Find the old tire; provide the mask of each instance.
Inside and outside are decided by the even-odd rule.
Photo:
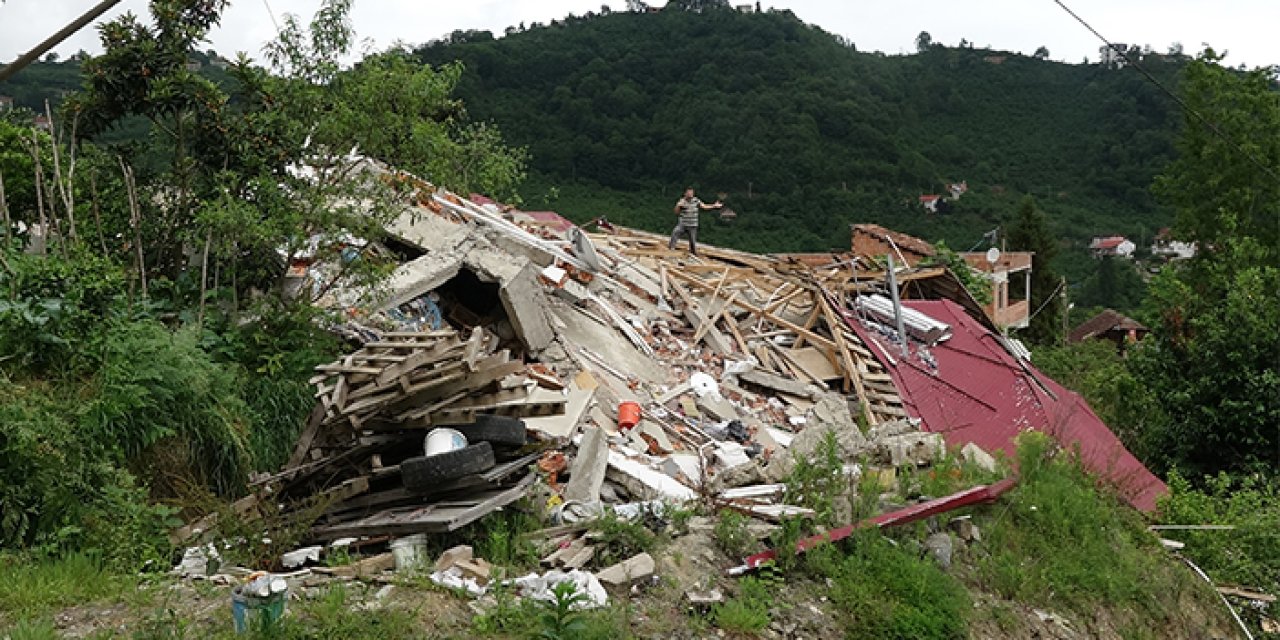
[[[464,434],[469,442],[487,442],[497,445],[503,445],[520,447],[527,443],[526,426],[523,420],[511,417],[488,415],[479,415],[474,423],[470,424],[454,425],[450,427]]]
[[[496,462],[492,446],[487,442],[480,442],[461,449],[431,456],[422,456],[407,459],[401,463],[400,467],[403,484],[407,490],[417,493],[427,493],[437,488],[440,484],[466,476],[483,472],[495,466]]]

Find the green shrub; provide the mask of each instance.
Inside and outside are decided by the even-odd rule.
[[[188,481],[199,486],[208,486],[223,494],[234,492],[242,485],[248,468],[247,428],[248,409],[237,393],[237,382],[231,370],[214,362],[199,346],[194,329],[172,331],[155,321],[143,320],[114,325],[101,336],[97,345],[102,365],[94,379],[98,391],[84,409],[83,424],[93,442],[124,464],[133,460],[135,469],[148,472],[154,489],[156,482]],[[167,465],[154,464],[167,456]]]
[[[740,594],[712,607],[712,616],[716,625],[727,632],[751,633],[763,630],[772,621],[769,612],[771,598],[764,582],[752,577],[746,577],[739,582]]]
[[[971,605],[964,587],[930,560],[892,544],[877,531],[869,530],[857,533],[847,545],[848,551],[841,559],[828,554],[813,555],[812,566],[832,580],[834,585],[829,593],[845,630],[846,638],[856,639],[895,640],[957,639],[966,637],[968,617]]]
[[[1028,431],[1018,438],[1018,454],[1021,482],[1005,498],[999,516],[983,529],[983,547],[991,551],[978,561],[980,578],[1003,597],[1032,603],[1064,605],[1088,612],[1097,602],[1145,606],[1153,603],[1152,579],[1164,575],[1153,537],[1146,530],[1138,513],[1123,505],[1114,493],[1103,487],[1081,467],[1075,457],[1062,452],[1051,456],[1051,440],[1043,434]]]
[[[103,320],[124,313],[126,286],[122,271],[106,259],[87,254],[68,261],[55,256],[41,257],[11,252],[6,259],[8,268],[0,270],[0,356],[8,360],[6,367],[27,369],[34,372],[65,371],[81,353],[87,341],[97,334]]]
[[[812,457],[799,457],[786,482],[788,503],[812,509],[816,512],[815,521],[827,526],[837,526],[836,503],[851,489],[843,473],[843,463],[834,432],[827,431]]]
[[[756,541],[747,528],[750,519],[746,516],[731,509],[720,510],[714,529],[714,533],[717,544],[726,554],[735,559],[744,558],[757,546]]]
[[[1184,553],[1219,583],[1248,585],[1269,593],[1280,591],[1280,515],[1280,491],[1275,480],[1268,481],[1258,476],[1237,477],[1224,473],[1203,479],[1204,489],[1195,489],[1187,478],[1175,471],[1169,474],[1168,483],[1170,493],[1159,502],[1159,516],[1162,523],[1195,525],[1202,524],[1233,525],[1234,530],[1173,530],[1160,532],[1162,536],[1186,542]],[[1280,617],[1280,604],[1273,603],[1268,607],[1271,618]]]

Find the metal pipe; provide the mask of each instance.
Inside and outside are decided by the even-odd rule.
[[[895,271],[894,259],[892,255],[886,255],[888,267],[888,275],[897,333],[901,341],[903,359],[909,357],[909,344],[907,335],[904,326],[898,286]]]
[[[68,25],[36,46],[31,50],[0,70],[0,83],[5,81],[37,59],[42,55],[119,3],[121,0],[104,0]]]

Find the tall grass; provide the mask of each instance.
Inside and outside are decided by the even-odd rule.
[[[59,559],[38,561],[19,555],[0,556],[0,611],[9,621],[37,620],[56,608],[112,598],[133,590],[136,584],[135,578],[114,572],[100,562],[81,554],[71,554]]]

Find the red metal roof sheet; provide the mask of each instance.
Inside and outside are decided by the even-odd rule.
[[[1052,436],[1065,447],[1078,447],[1084,467],[1110,481],[1131,505],[1146,512],[1154,509],[1157,497],[1167,492],[1166,485],[1135,458],[1089,407],[1084,399],[1008,353],[994,335],[949,300],[937,301],[909,301],[905,305],[952,326],[952,338],[929,349],[937,367],[931,366],[914,354],[906,360],[877,333],[860,325],[856,320],[849,323],[889,369],[908,415],[922,419],[924,430],[941,433],[950,446],[962,446],[970,441],[990,452],[1001,450],[1012,455],[1014,438],[1024,430],[1039,430]],[[883,356],[888,353],[896,360],[896,366]]]

